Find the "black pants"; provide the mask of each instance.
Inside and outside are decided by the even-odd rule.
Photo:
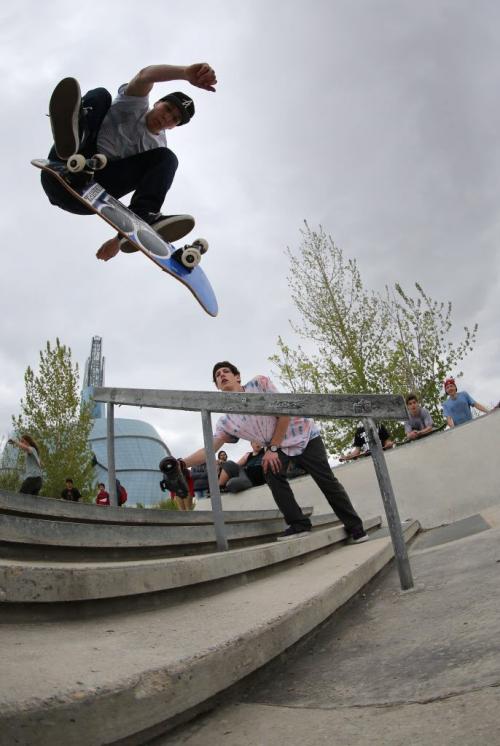
[[[161,147],[121,159],[110,161],[106,167],[98,172],[97,180],[111,195],[118,199],[129,193],[134,191],[129,208],[141,218],[147,218],[148,214],[160,212],[167,193],[173,182],[178,164],[177,156],[169,149]],[[97,141],[99,129],[111,103],[111,96],[105,88],[90,90],[82,99],[83,112],[80,117],[81,150],[87,158],[97,152]],[[71,213],[84,215],[93,214],[83,203],[72,197],[56,179],[46,172],[41,172],[42,186],[51,203]],[[53,147],[47,156],[51,160],[57,160],[57,155]]]
[[[315,437],[310,441],[302,454],[291,457],[279,450],[279,455],[282,466],[280,473],[275,474],[268,470],[266,474],[266,480],[271,490],[273,497],[287,524],[298,530],[311,529],[311,520],[304,515],[293,494],[286,476],[286,472],[289,461],[293,458],[294,463],[306,470],[320,488],[332,509],[345,527],[348,534],[362,529],[362,522],[355,510],[344,488],[334,475],[329,465],[326,450],[321,437]]]
[[[23,482],[20,488],[19,493],[35,495],[38,495],[40,490],[42,486],[42,477],[27,477]]]

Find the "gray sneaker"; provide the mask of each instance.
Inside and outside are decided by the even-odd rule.
[[[151,214],[149,218],[145,220],[160,236],[166,242],[171,243],[184,237],[194,228],[195,220],[191,215],[181,215],[165,216],[160,213],[155,214]],[[137,251],[136,247],[125,238],[122,238],[120,242],[120,250],[126,253],[132,253]]]
[[[62,160],[67,160],[77,152],[80,144],[79,137],[79,118],[81,102],[81,93],[78,81],[74,78],[70,77],[60,80],[53,92],[49,104],[49,113],[55,148],[58,157]]]

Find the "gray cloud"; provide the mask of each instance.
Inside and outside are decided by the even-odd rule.
[[[113,0],[76,9],[58,1],[43,5],[25,0],[14,11],[2,11],[0,69],[4,83],[2,129],[4,168],[2,227],[0,433],[8,430],[10,413],[16,413],[26,365],[36,365],[39,349],[59,335],[83,367],[93,333],[103,336],[109,385],[208,390],[213,359],[233,358],[247,377],[271,370],[268,360],[279,334],[293,340],[287,321],[294,313],[287,294],[285,247],[299,244],[302,219],[325,227],[347,254],[357,258],[366,284],[377,289],[398,281],[408,289],[418,280],[433,297],[453,301],[457,327],[481,323],[480,343],[464,367],[464,382],[483,401],[499,397],[500,375],[496,341],[499,277],[497,241],[500,219],[497,195],[500,167],[498,114],[499,52],[496,37],[500,11],[495,3],[385,1],[240,3],[188,1],[176,7],[150,0],[138,17],[136,3]],[[167,212],[191,212],[197,216],[196,235],[206,235],[212,245],[204,263],[220,300],[221,313],[215,320],[204,315],[185,290],[138,256],[122,256],[105,265],[96,261],[95,250],[111,234],[99,219],[70,216],[48,205],[29,159],[46,154],[51,134],[46,114],[51,87],[66,74],[78,76],[83,89],[103,84],[113,91],[144,65],[157,62],[188,63],[205,59],[215,67],[220,81],[216,95],[192,90],[198,112],[190,125],[168,136],[181,164],[166,205]],[[143,411],[135,414],[152,420],[183,451],[200,443],[201,430],[195,416]]]

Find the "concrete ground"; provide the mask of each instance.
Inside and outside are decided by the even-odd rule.
[[[411,546],[410,557],[416,588],[402,593],[394,565],[384,571],[314,633],[227,694],[226,703],[150,744],[157,746],[317,746],[337,744],[341,746],[471,746],[500,745],[500,530],[497,509],[489,516],[477,517],[421,534]]]

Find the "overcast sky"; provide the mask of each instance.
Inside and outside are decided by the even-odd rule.
[[[288,297],[286,247],[298,248],[302,221],[323,226],[347,255],[357,259],[366,286],[377,290],[399,281],[408,291],[417,280],[434,299],[453,301],[456,329],[479,322],[479,343],[465,363],[461,386],[487,406],[500,398],[500,364],[497,339],[499,298],[500,68],[500,5],[492,0],[420,0],[253,0],[169,1],[91,0],[82,5],[53,0],[44,3],[18,0],[14,10],[0,10],[3,162],[2,210],[0,435],[8,432],[11,414],[17,414],[27,365],[36,366],[40,348],[57,337],[71,348],[83,371],[93,334],[103,338],[108,386],[210,390],[212,362],[227,358],[239,365],[244,381],[258,373],[273,373],[268,358],[275,352],[278,334],[294,342],[287,320],[295,315]],[[203,262],[218,297],[221,314],[215,319],[205,314],[187,291],[140,255],[121,255],[106,264],[96,260],[95,251],[112,233],[99,218],[73,216],[49,205],[29,159],[46,156],[51,141],[47,114],[50,91],[62,76],[78,77],[83,91],[101,85],[113,92],[146,64],[186,64],[209,61],[220,79],[215,95],[179,82],[157,85],[154,96],[183,89],[195,99],[196,115],[190,124],[168,134],[169,144],[181,162],[163,211],[196,215],[194,235],[206,236],[211,246]],[[199,415],[122,408],[116,414],[147,419],[158,428],[175,455],[185,455],[202,444]],[[229,447],[232,456],[243,448]]]

